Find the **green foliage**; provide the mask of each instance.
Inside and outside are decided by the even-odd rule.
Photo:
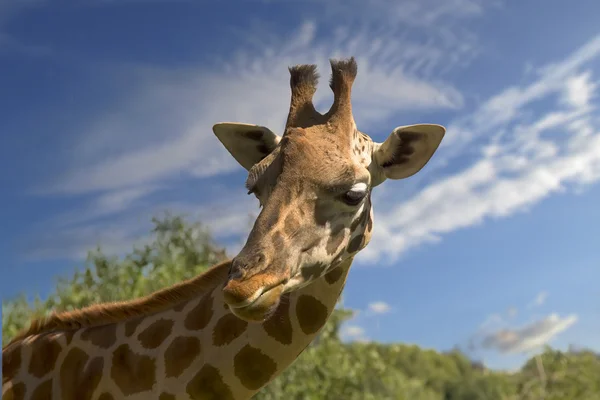
[[[590,351],[577,351],[563,352],[549,348],[546,348],[543,354],[528,361],[524,366],[518,378],[518,386],[525,395],[524,399],[536,399],[543,398],[547,400],[572,399],[583,400],[600,400],[600,356]]]
[[[353,315],[351,310],[338,307],[317,338],[287,370],[254,397],[263,400],[276,400],[280,399],[301,400],[341,399],[346,400],[426,400],[557,400],[561,399],[600,400],[600,357],[590,351],[562,352],[548,348],[539,356],[528,361],[518,373],[512,374],[488,371],[473,362],[457,350],[443,354],[413,345],[370,343],[345,343],[340,340],[340,326]],[[187,223],[181,218],[168,215],[161,219],[155,219],[151,240],[148,244],[120,258],[107,256],[99,248],[89,253],[85,266],[70,277],[60,279],[54,292],[45,301],[37,298],[30,304],[24,295],[3,303],[3,339],[4,343],[25,327],[30,319],[55,310],[68,310],[100,302],[131,299],[145,295],[161,288],[192,277],[225,258],[225,252],[217,246],[199,223]]]

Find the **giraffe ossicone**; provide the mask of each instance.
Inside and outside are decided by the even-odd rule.
[[[123,399],[248,399],[290,365],[316,336],[331,314],[342,290],[354,256],[370,242],[373,225],[371,191],[387,179],[404,179],[418,172],[429,160],[439,146],[446,130],[441,125],[421,124],[397,127],[382,144],[357,129],[352,115],[351,90],[358,71],[354,58],[332,62],[330,86],[335,96],[330,110],[324,114],[317,112],[312,101],[319,80],[315,65],[301,65],[290,68],[291,101],[285,128],[281,136],[262,126],[238,123],[221,123],[214,125],[213,132],[235,159],[248,171],[247,188],[260,202],[261,210],[242,250],[231,260],[216,265],[200,276],[164,289],[143,298],[126,302],[101,304],[36,320],[2,350],[2,400],[42,399],[112,400]]]

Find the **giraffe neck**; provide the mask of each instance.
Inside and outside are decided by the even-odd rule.
[[[157,398],[161,400],[218,398],[223,399],[248,399],[287,368],[312,341],[330,316],[343,289],[352,260],[349,259],[309,285],[284,296],[274,315],[264,323],[248,323],[233,315],[223,301],[221,288],[227,277],[230,262],[215,266],[212,275],[214,283],[210,289],[190,299],[151,315],[144,315],[106,325],[62,332],[48,332],[19,340],[3,350],[3,399],[18,398],[23,391],[26,399],[34,394],[47,398],[94,400]]]

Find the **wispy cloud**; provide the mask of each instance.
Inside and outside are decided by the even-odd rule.
[[[236,120],[266,125],[275,130],[283,125],[288,102],[287,66],[296,63],[314,62],[327,71],[327,57],[350,47],[359,59],[361,70],[355,93],[357,119],[364,127],[376,126],[392,114],[407,106],[428,109],[459,107],[462,101],[461,95],[449,84],[439,85],[404,72],[406,65],[384,54],[394,43],[375,47],[368,34],[351,36],[341,31],[336,41],[329,42],[317,34],[318,25],[308,21],[293,35],[284,40],[270,41],[259,57],[248,50],[237,52],[233,60],[223,62],[220,70],[146,71],[144,81],[119,113],[98,117],[87,132],[82,132],[75,156],[66,172],[46,190],[67,194],[98,192],[98,198],[90,204],[107,204],[113,197],[125,194],[147,196],[168,179],[172,185],[187,177],[196,179],[233,171],[240,168],[213,136],[208,127],[218,120]],[[386,201],[403,183],[388,182],[386,189],[375,192],[376,221],[372,243],[356,258],[358,262],[388,257],[388,263],[414,246],[440,240],[443,234],[483,222],[486,218],[503,217],[525,209],[554,192],[566,190],[567,185],[581,187],[597,181],[600,176],[600,133],[594,119],[596,85],[593,72],[581,68],[600,53],[600,37],[593,39],[562,61],[539,69],[535,79],[522,87],[514,86],[487,100],[474,113],[451,122],[441,149],[421,176],[437,174],[443,177],[414,192],[409,200],[398,205]],[[211,225],[223,235],[246,233],[239,228],[239,217],[225,213]],[[449,175],[441,169],[451,160],[474,156],[474,161],[461,171]],[[327,107],[331,94],[322,86],[315,97],[318,106]],[[555,102],[554,107],[537,114],[532,104],[541,99]],[[247,201],[248,208],[237,207],[236,215],[247,215],[253,204]],[[124,210],[127,204],[123,202],[112,210]],[[127,136],[121,147],[114,145]]]
[[[368,309],[369,311],[375,314],[384,314],[390,312],[392,308],[389,304],[383,301],[378,301],[370,303],[369,302]]]
[[[140,202],[155,188],[146,188],[140,187],[139,190],[117,190],[98,197],[90,206],[80,210],[59,214],[39,225],[33,234],[20,239],[18,246],[27,259],[33,260],[52,259],[82,260],[90,250],[100,245],[106,254],[123,254],[130,251],[134,245],[140,245],[151,240],[151,219],[166,212],[187,217],[200,222],[229,254],[234,254],[241,249],[256,217],[258,209],[253,199],[242,191],[221,193],[217,192],[214,200],[207,199],[199,203],[188,201]],[[106,218],[109,213],[118,213],[115,218]],[[134,209],[127,208],[135,203]]]
[[[529,315],[523,315],[529,321],[518,326],[514,320],[517,313],[517,307],[510,307],[505,316],[498,313],[490,314],[480,325],[470,340],[469,346],[471,351],[484,350],[496,351],[502,354],[523,353],[537,350],[542,346],[548,344],[557,336],[575,324],[578,320],[578,316],[574,314],[562,316],[556,313],[551,313],[544,317],[534,316],[530,310]],[[533,301],[527,305],[526,309],[543,305],[547,297],[547,292],[540,292]]]
[[[51,49],[47,46],[25,43],[6,32],[5,25],[11,20],[15,18],[21,13],[25,12],[35,7],[45,4],[47,0],[2,0],[0,3],[0,56],[7,52],[14,52],[33,57],[45,56],[52,53]]]
[[[400,110],[453,108],[462,106],[462,95],[448,83],[427,81],[406,71],[407,65],[417,61],[417,57],[406,54],[401,43],[390,39],[378,39],[375,46],[372,38],[347,31],[337,33],[334,39],[317,34],[318,26],[315,22],[305,22],[295,34],[283,40],[263,42],[258,55],[254,49],[241,49],[233,59],[224,61],[215,70],[202,67],[173,71],[146,71],[144,82],[123,106],[125,111],[102,116],[91,122],[89,130],[80,133],[80,143],[68,170],[45,190],[73,194],[118,189],[136,184],[147,184],[175,177],[203,177],[230,172],[238,167],[213,136],[210,128],[216,121],[235,120],[267,125],[277,131],[284,124],[289,96],[287,66],[299,63],[316,63],[325,74],[329,70],[328,57],[356,55],[360,66],[360,76],[354,90],[357,120],[366,125],[378,123]],[[329,107],[331,94],[322,86],[314,99],[322,107]],[[387,54],[391,48],[397,48],[398,54]],[[121,147],[115,148],[114,143],[121,143]]]
[[[532,302],[528,304],[528,308],[532,308],[542,306],[545,302],[548,296],[548,292],[543,291],[539,293],[538,294]]]
[[[577,315],[573,314],[562,317],[557,314],[551,314],[544,318],[531,322],[523,326],[510,329],[503,329],[484,335],[481,341],[481,347],[490,350],[496,350],[502,353],[518,353],[527,352],[538,349],[549,342],[560,333],[564,331],[576,323],[578,319]]]
[[[0,24],[2,23],[10,18],[14,17],[17,13],[29,8],[45,3],[46,0],[3,0],[0,4]]]
[[[57,259],[79,261],[86,258],[88,252],[100,246],[104,253],[111,255],[129,253],[134,245],[143,245],[150,237],[149,232],[149,221],[145,224],[128,224],[121,221],[110,223],[101,223],[65,228],[58,230],[47,230],[32,238],[28,238],[26,242],[19,244],[26,259],[36,261],[50,259]]]
[[[540,77],[524,87],[511,87],[487,101],[473,114],[451,124],[447,134],[447,142],[439,150],[440,154],[429,171],[438,170],[454,157],[466,158],[476,156],[474,161],[461,171],[437,180],[418,191],[406,202],[385,209],[385,198],[393,198],[388,190],[383,197],[374,199],[378,211],[375,217],[374,236],[370,245],[356,260],[371,260],[385,257],[391,262],[408,249],[426,242],[437,242],[443,235],[455,230],[481,223],[487,218],[504,217],[526,209],[553,193],[572,187],[578,188],[597,181],[600,177],[600,131],[594,118],[596,107],[592,102],[596,85],[592,80],[592,72],[579,70],[585,63],[600,54],[600,36],[588,43],[565,60],[542,69]],[[554,106],[542,113],[536,113],[532,103],[542,99],[555,102]],[[470,142],[470,151],[465,151],[465,144]],[[482,133],[488,136],[476,140]]]
[[[73,225],[104,218],[121,217],[129,210],[138,214],[142,199],[152,206],[155,192],[165,187],[177,188],[192,182],[241,170],[237,164],[212,134],[211,127],[217,121],[238,121],[265,125],[278,132],[284,124],[289,100],[289,76],[286,67],[300,63],[316,63],[325,79],[329,73],[329,58],[355,56],[359,64],[360,74],[353,91],[356,118],[365,130],[377,132],[394,115],[415,110],[423,112],[445,109],[459,109],[463,104],[462,94],[442,77],[442,70],[462,65],[445,57],[460,51],[471,52],[459,38],[468,34],[456,34],[453,40],[441,41],[433,23],[420,25],[419,38],[399,31],[401,25],[385,21],[378,25],[373,23],[377,18],[373,14],[350,30],[341,25],[332,27],[330,22],[325,23],[320,16],[314,15],[290,34],[283,36],[259,30],[245,29],[243,45],[231,52],[232,56],[208,65],[171,69],[127,66],[124,73],[129,76],[127,92],[121,93],[113,108],[96,114],[77,132],[70,133],[77,140],[69,145],[67,155],[53,181],[46,179],[36,192],[43,195],[93,196],[83,207],[55,217],[51,222],[74,229]],[[208,220],[208,224],[216,235],[237,241],[230,236],[246,234],[246,226],[239,221],[253,211],[254,203],[247,201],[220,209],[203,200],[193,203],[186,199],[179,204]],[[315,96],[316,107],[325,111],[331,104],[332,94],[323,81]],[[415,12],[423,6],[411,1],[405,3]],[[127,231],[139,231],[131,227],[122,227]],[[58,243],[54,239],[51,246],[56,249]]]
[[[49,221],[44,222],[61,227],[71,226],[95,220],[107,216],[117,214],[126,210],[134,205],[138,205],[140,200],[159,189],[157,186],[138,186],[129,188],[119,189],[102,193],[90,201],[89,205],[81,209],[76,210],[57,215]]]
[[[365,330],[361,327],[357,325],[344,325],[341,330],[341,336],[342,340],[356,341],[360,342],[364,342],[368,341]]]

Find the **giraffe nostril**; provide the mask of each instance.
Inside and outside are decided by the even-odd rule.
[[[267,264],[267,256],[262,252],[250,253],[252,254],[241,253],[231,261],[229,272],[229,279],[236,280],[246,279],[254,275],[265,268]]]
[[[229,279],[234,280],[238,280],[242,279],[244,275],[242,271],[238,270],[234,270],[236,271],[230,271],[229,275]]]
[[[233,260],[232,261],[232,262],[229,269],[229,279],[236,280],[242,279],[244,277],[245,273],[245,264],[238,259],[237,258]]]

